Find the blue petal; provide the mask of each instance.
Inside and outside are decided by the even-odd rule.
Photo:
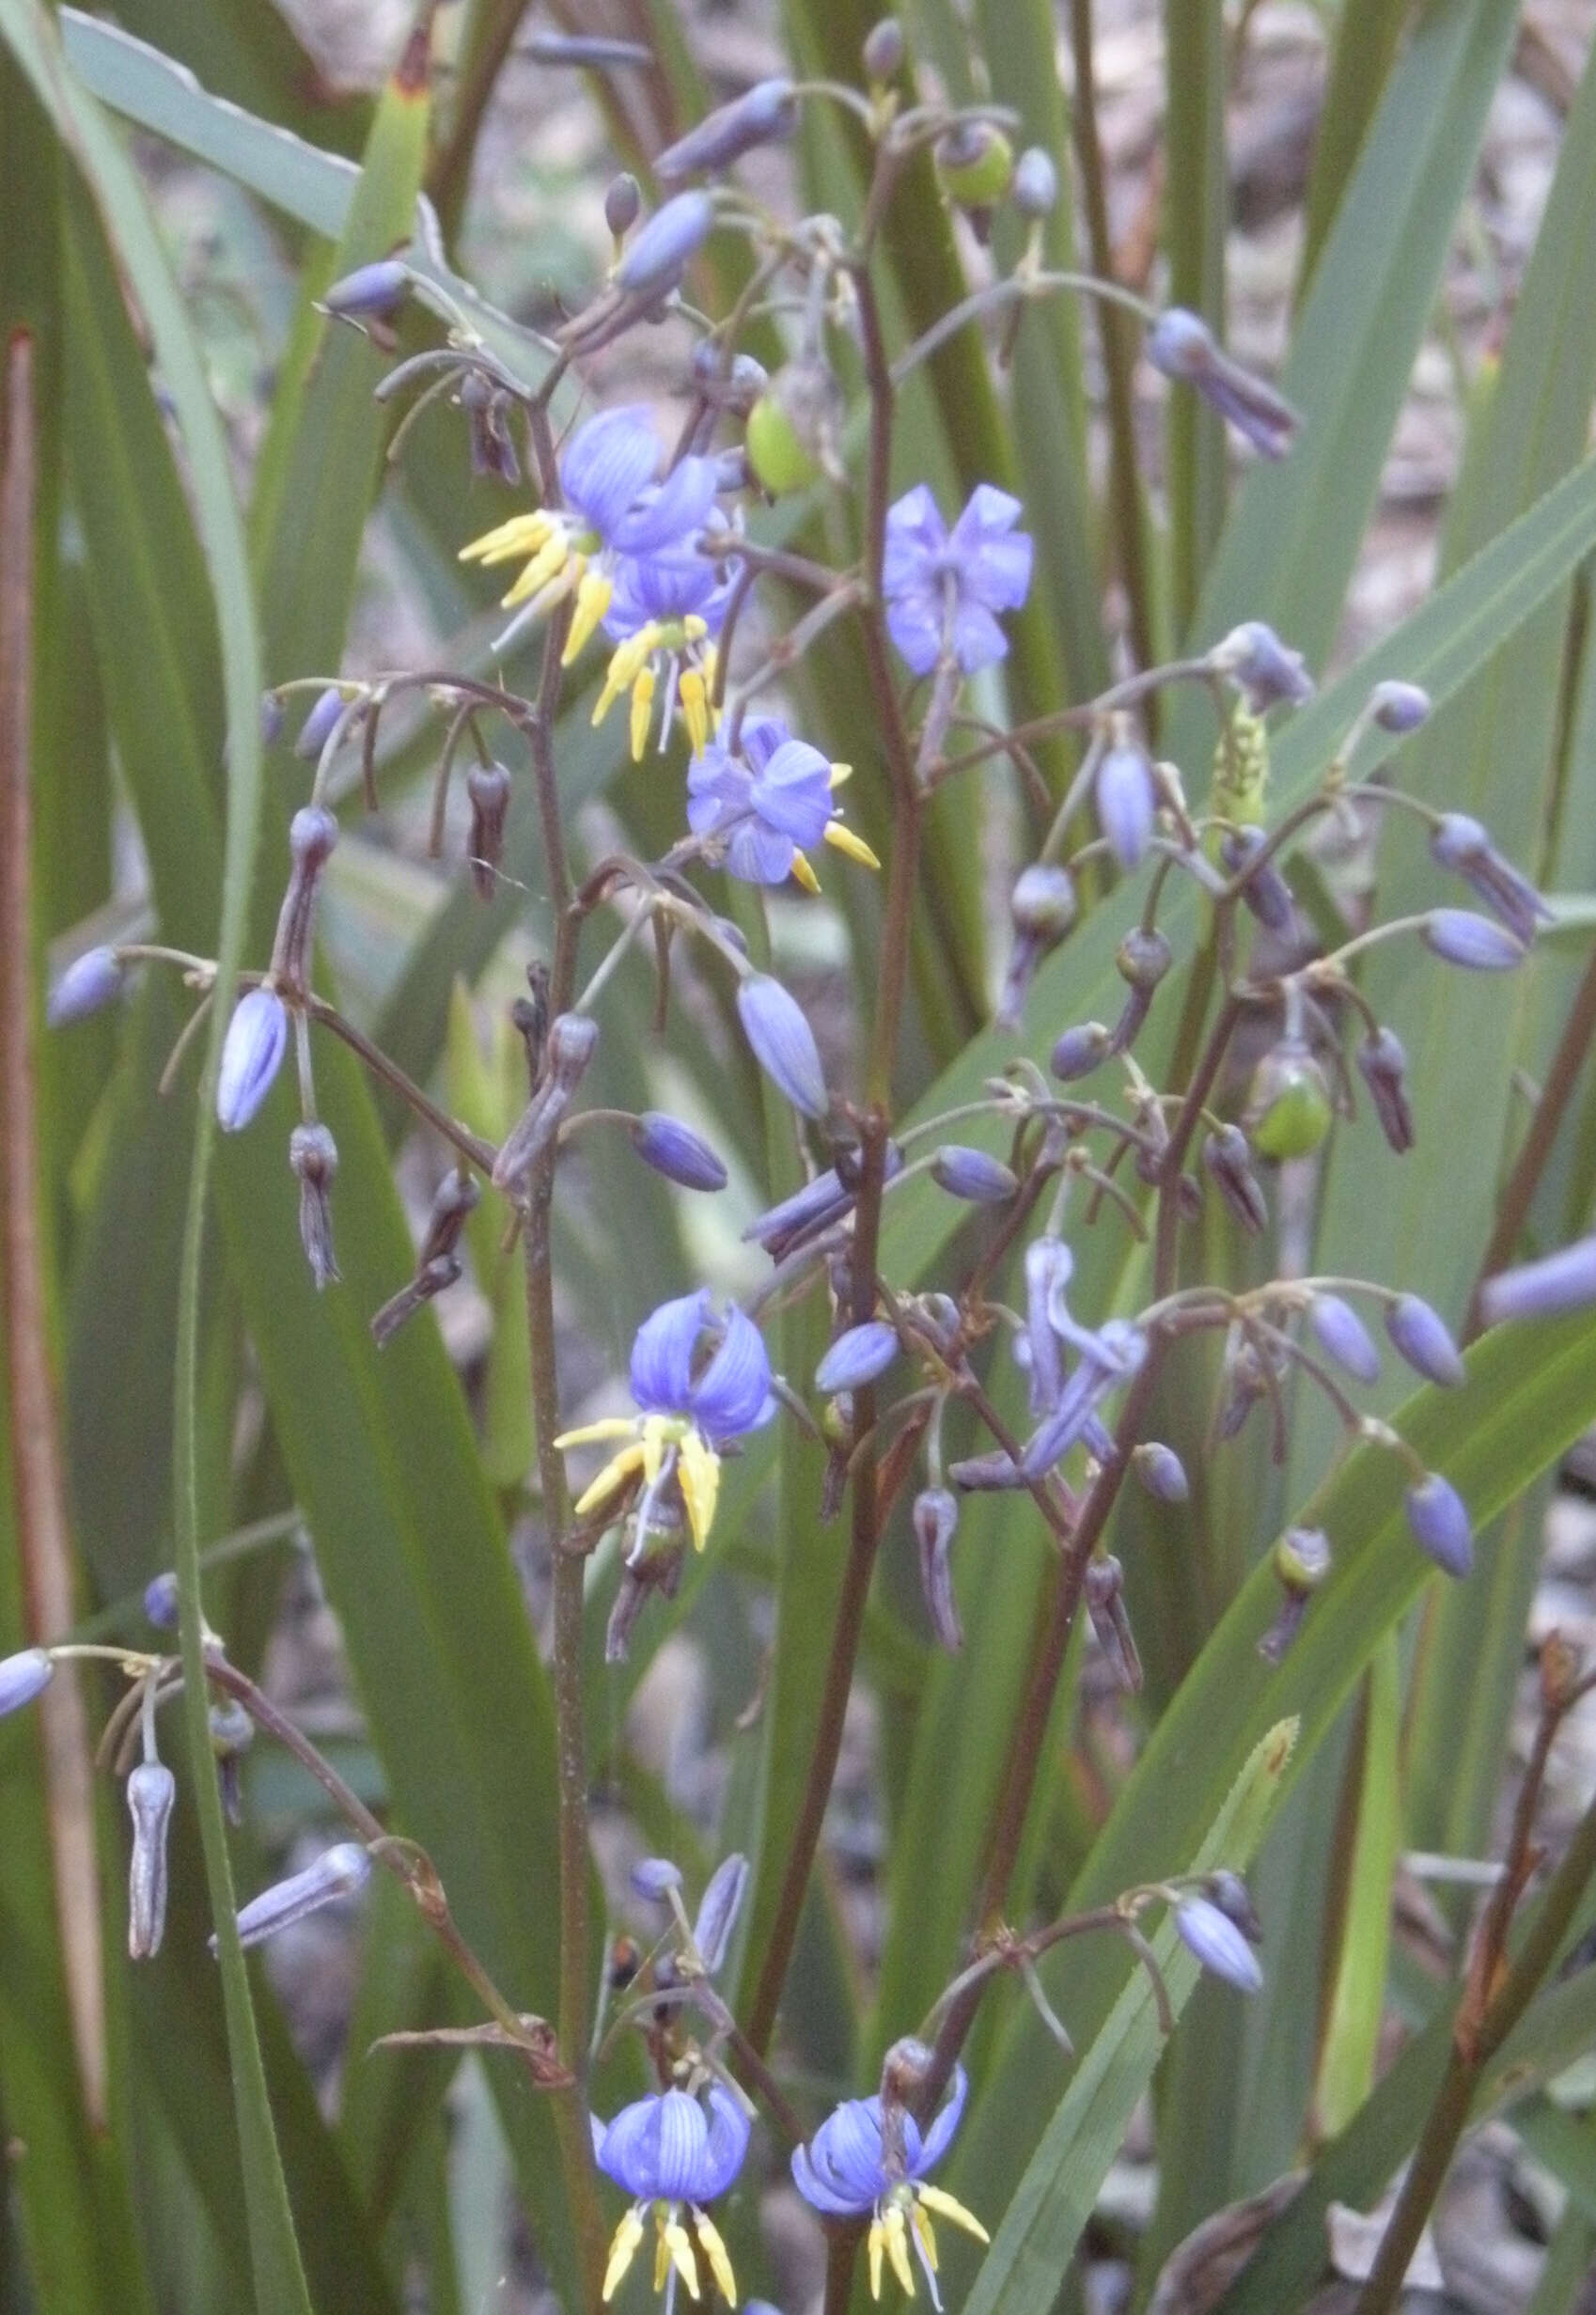
[[[566,496],[571,507],[605,540],[655,474],[659,460],[659,446],[646,410],[638,406],[627,406],[601,414],[576,430],[560,461],[560,479]]]
[[[744,1032],[758,1062],[784,1097],[795,1107],[813,1118],[824,1116],[829,1103],[820,1054],[807,1017],[788,991],[770,975],[754,974],[741,983],[735,999]]]
[[[954,611],[951,638],[953,656],[963,674],[972,674],[1007,657],[1009,643],[990,610],[968,596],[962,594]]]
[[[657,2097],[648,2097],[626,2105],[602,2133],[602,2140],[595,2136],[595,2158],[601,2169],[627,2192],[640,2198],[651,2198],[655,2191],[658,2137]]]
[[[777,717],[762,717],[744,725],[741,737],[741,755],[752,773],[757,775],[762,774],[777,752],[793,738],[789,727]]]
[[[887,624],[893,643],[914,674],[920,676],[928,674],[936,664],[940,651],[943,627],[943,608],[940,597],[923,587],[889,599],[886,610]]]
[[[607,541],[622,553],[636,555],[681,544],[702,527],[715,498],[716,474],[712,461],[691,457],[682,459],[658,489],[631,509],[622,509],[606,529]]]
[[[771,1406],[771,1369],[760,1331],[742,1310],[733,1306],[728,1311],[722,1341],[690,1395],[690,1411],[712,1443],[717,1447],[759,1426]]]
[[[790,877],[796,849],[790,837],[761,825],[756,819],[745,818],[732,828],[727,847],[727,866],[730,873],[741,881],[766,886],[780,885]]]
[[[707,1288],[662,1305],[643,1323],[635,1337],[631,1362],[631,1385],[635,1403],[646,1412],[683,1415],[689,1411],[693,1389],[691,1358],[709,1315],[712,1298]]]
[[[968,2093],[968,2078],[962,2067],[956,2065],[947,2095],[926,2133],[917,2157],[911,2166],[911,2177],[921,2177],[940,2161],[957,2131]]]
[[[790,2166],[794,2182],[803,2198],[816,2210],[826,2215],[839,2216],[859,2215],[869,2210],[875,2198],[873,2191],[863,2195],[841,2189],[818,2171],[806,2146],[800,2146],[793,2151]]]
[[[879,2096],[867,2100],[850,2100],[839,2104],[816,2135],[809,2152],[818,2176],[839,2196],[852,2196],[860,2208],[872,2202],[887,2184],[884,2168]]]
[[[707,1969],[714,1971],[725,1957],[726,1949],[743,1900],[750,1872],[746,1857],[735,1853],[724,1859],[706,1885],[694,1924],[693,1940]]]
[[[709,2130],[703,2111],[696,2097],[673,2088],[658,2097],[658,2148],[653,2194],[666,2200],[696,2199],[703,2190],[700,2181]]]
[[[751,2132],[751,2120],[739,2101],[720,2083],[712,2085],[707,2094],[710,2110],[706,2143],[689,2198],[697,2203],[707,2202],[725,2193],[735,2180],[744,2159]]]
[[[922,483],[915,486],[889,508],[886,522],[883,575],[883,591],[889,597],[904,588],[924,583],[927,567],[949,543],[946,525],[930,488]]]
[[[802,848],[820,844],[832,815],[830,764],[821,752],[802,741],[789,740],[775,751],[753,786],[753,807],[766,825],[782,833]]]
[[[687,780],[687,815],[690,828],[697,835],[706,836],[720,832],[750,809],[753,782],[743,766],[713,743],[690,763]]]

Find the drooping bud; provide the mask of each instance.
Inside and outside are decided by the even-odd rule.
[[[1009,140],[994,123],[968,117],[955,122],[936,145],[935,159],[938,175],[948,198],[968,211],[986,211],[1002,198],[1009,188],[1013,171],[1013,151]]]
[[[1144,347],[1153,366],[1169,378],[1188,383],[1266,458],[1278,460],[1287,454],[1299,424],[1297,414],[1273,388],[1234,361],[1219,348],[1207,323],[1196,313],[1176,306],[1160,315],[1147,336]]]
[[[823,1072],[812,1030],[802,1009],[780,982],[769,975],[753,974],[740,983],[737,993],[738,1012],[755,1058],[786,1100],[811,1118],[822,1116],[828,1105]]]
[[[1369,718],[1377,727],[1392,734],[1406,735],[1424,723],[1432,710],[1430,696],[1420,686],[1399,680],[1385,680],[1375,686],[1369,697]]]
[[[1040,961],[1069,931],[1076,917],[1078,902],[1073,881],[1062,866],[1039,862],[1028,865],[1018,877],[1009,901],[1014,939],[997,1014],[999,1025],[1012,1027],[1019,1023],[1026,994]]]
[[[1384,1025],[1361,1041],[1356,1054],[1357,1066],[1369,1089],[1381,1128],[1390,1148],[1400,1155],[1413,1148],[1415,1134],[1413,1115],[1406,1089],[1406,1054],[1398,1036]]]
[[[749,1869],[746,1857],[735,1852],[728,1855],[715,1869],[704,1890],[694,1924],[693,1942],[706,1969],[713,1974],[724,1961],[747,1886]]]
[[[157,1760],[137,1763],[127,1778],[127,1799],[133,1828],[129,1885],[128,1949],[131,1960],[151,1959],[159,1952],[164,1932],[168,1890],[167,1833],[176,1790],[172,1771]]]
[[[1481,1287],[1479,1306],[1483,1323],[1489,1327],[1508,1322],[1547,1317],[1596,1304],[1596,1237],[1592,1235],[1535,1261],[1495,1274]]]
[[[1112,1034],[1102,1023],[1092,1022],[1072,1027],[1061,1036],[1054,1047],[1050,1063],[1053,1073],[1064,1082],[1073,1082],[1092,1072],[1112,1052]]]
[[[75,1023],[102,1009],[117,996],[123,985],[124,969],[111,947],[99,946],[83,953],[67,967],[50,992],[46,1009],[46,1025],[53,1029]]]
[[[1206,1876],[1205,1891],[1211,1900],[1241,1932],[1250,1944],[1257,1945],[1262,1941],[1263,1926],[1244,1882],[1239,1874],[1220,1868]]]
[[[1176,1452],[1165,1443],[1149,1441],[1136,1446],[1131,1457],[1132,1466],[1144,1488],[1155,1499],[1173,1506],[1182,1505],[1190,1499],[1190,1483],[1184,1467]]]
[[[333,684],[320,694],[302,726],[294,745],[294,757],[308,761],[319,757],[338,723],[348,703],[343,688]]]
[[[37,1698],[49,1684],[54,1673],[54,1661],[47,1651],[39,1648],[29,1648],[0,1660],[0,1717],[23,1708]]]
[[[1322,1144],[1333,1119],[1333,1105],[1323,1071],[1302,1039],[1285,1038],[1260,1061],[1252,1078],[1244,1124],[1253,1148],[1267,1157],[1281,1161],[1309,1155]]]
[[[917,1547],[921,1587],[929,1619],[938,1643],[952,1653],[961,1650],[963,1637],[951,1577],[950,1546],[958,1525],[959,1506],[950,1491],[941,1487],[922,1489],[915,1497],[912,1519]]]
[[[495,1187],[513,1194],[520,1192],[532,1169],[554,1138],[572,1097],[591,1059],[599,1037],[598,1024],[586,1014],[567,1012],[550,1024],[544,1046],[542,1076],[524,1113],[506,1137],[494,1164],[492,1179]]]
[[[411,280],[410,270],[402,261],[389,258],[364,264],[327,288],[320,302],[327,313],[348,319],[390,319],[406,295]]]
[[[1250,713],[1260,716],[1276,703],[1300,704],[1313,696],[1314,686],[1301,653],[1286,647],[1272,628],[1263,621],[1254,620],[1240,624],[1208,652],[1209,665],[1237,686]]]
[[[1462,878],[1522,946],[1527,946],[1534,939],[1540,923],[1551,916],[1550,908],[1534,885],[1499,852],[1483,824],[1467,814],[1447,813],[1442,816],[1432,836],[1431,852],[1437,864]]]
[[[482,900],[492,901],[498,886],[497,869],[503,857],[505,831],[512,790],[510,774],[502,763],[473,764],[467,773],[466,789],[472,814],[467,841],[467,856],[476,891]]]
[[[621,172],[612,179],[605,191],[603,207],[606,224],[616,242],[621,241],[636,222],[642,209],[642,193],[637,178],[629,172]]]
[[[234,1009],[224,1040],[217,1088],[217,1117],[223,1131],[239,1132],[250,1123],[265,1101],[284,1058],[289,1038],[288,1015],[281,999],[274,990],[259,986],[245,993]]]
[[[319,1121],[295,1126],[289,1139],[289,1165],[300,1185],[299,1224],[302,1244],[318,1290],[339,1277],[333,1240],[330,1195],[338,1162],[336,1145],[329,1129]]]
[[[700,1192],[716,1192],[728,1186],[728,1169],[718,1155],[703,1138],[675,1118],[664,1113],[646,1112],[633,1118],[628,1131],[634,1150],[647,1165],[680,1186]]]
[[[1416,1542],[1444,1572],[1461,1580],[1468,1575],[1473,1564],[1472,1526],[1467,1509],[1457,1490],[1440,1474],[1432,1472],[1406,1492],[1404,1502],[1408,1525]]]
[[[641,1897],[650,1902],[666,1902],[672,1891],[681,1890],[683,1879],[681,1869],[670,1858],[648,1857],[636,1861],[630,1869],[629,1877],[633,1889]]]
[[[897,1357],[900,1346],[896,1329],[886,1321],[870,1320],[846,1329],[830,1346],[816,1369],[815,1384],[818,1391],[828,1396],[862,1388],[876,1379]]]
[[[1050,215],[1056,205],[1058,191],[1057,171],[1051,156],[1042,148],[1032,146],[1022,152],[1015,165],[1010,189],[1010,196],[1016,211],[1029,221],[1039,222]]]
[[[1271,857],[1249,874],[1249,864],[1265,851],[1269,838],[1261,827],[1228,831],[1221,840],[1221,861],[1231,877],[1240,880],[1240,893],[1244,905],[1265,929],[1278,934],[1289,933],[1295,922],[1295,905],[1288,884]]]
[[[143,1596],[144,1614],[150,1624],[159,1630],[174,1631],[178,1629],[180,1615],[177,1578],[174,1572],[165,1570],[153,1577],[146,1586]]]
[[[1456,1387],[1466,1382],[1466,1369],[1451,1334],[1434,1309],[1416,1294],[1402,1295],[1386,1306],[1386,1327],[1391,1339],[1405,1362],[1427,1380],[1445,1387]]]
[[[1227,1914],[1206,1898],[1196,1896],[1185,1899],[1175,1908],[1175,1930],[1204,1969],[1244,1993],[1257,1993],[1263,1985],[1262,1970],[1247,1939]]]
[[[1375,1344],[1354,1310],[1339,1296],[1316,1292],[1308,1306],[1308,1321],[1323,1350],[1352,1375],[1368,1385],[1379,1379],[1380,1360]]]
[[[242,1908],[238,1916],[238,1936],[245,1948],[258,1944],[317,1910],[356,1893],[368,1880],[372,1863],[367,1850],[356,1842],[334,1843],[306,1869],[268,1888]],[[218,1944],[213,1934],[209,1941],[213,1953]]]
[[[652,299],[674,289],[708,236],[713,223],[713,202],[707,193],[696,190],[681,194],[668,200],[639,229],[613,272],[616,286],[634,300]]]
[[[1473,971],[1510,971],[1523,962],[1527,952],[1526,945],[1491,918],[1467,910],[1444,908],[1431,911],[1422,921],[1421,937],[1431,951],[1447,962]]]
[[[1268,1226],[1268,1208],[1264,1194],[1252,1166],[1250,1147],[1245,1134],[1233,1123],[1227,1123],[1206,1135],[1201,1151],[1204,1167],[1215,1183],[1228,1210],[1251,1234],[1260,1234]]]
[[[1094,783],[1095,810],[1101,833],[1122,870],[1129,872],[1137,867],[1150,846],[1156,824],[1157,796],[1150,759],[1141,743],[1121,738],[1105,750],[1097,768]]]
[[[892,80],[902,68],[905,55],[905,43],[901,26],[896,18],[888,16],[878,21],[866,37],[862,45],[861,59],[867,78],[873,85]]]
[[[975,1203],[1003,1203],[1012,1197],[1018,1188],[1017,1177],[1004,1162],[978,1149],[949,1144],[937,1150],[930,1165],[931,1177],[949,1195]]]
[[[791,80],[773,77],[757,84],[739,98],[717,108],[656,157],[653,169],[661,183],[672,184],[696,172],[719,172],[756,147],[790,139],[797,124],[800,104]]]
[[[1116,956],[1117,970],[1129,985],[1130,994],[1110,1036],[1110,1048],[1116,1055],[1127,1051],[1140,1031],[1149,1011],[1154,991],[1169,968],[1173,957],[1166,938],[1154,928],[1136,926],[1121,943]]]

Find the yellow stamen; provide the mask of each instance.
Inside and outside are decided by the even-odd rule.
[[[678,1476],[695,1546],[700,1552],[704,1549],[713,1520],[718,1494],[720,1459],[699,1431],[689,1429],[679,1444]]]
[[[602,2301],[608,2304],[629,2269],[645,2233],[643,2220],[634,2205],[622,2217],[614,2235],[602,2289]]]
[[[737,2302],[736,2283],[730,2260],[723,2239],[711,2220],[695,2207],[693,2214],[698,2241],[706,2255],[717,2287],[729,2308],[735,2308]]]
[[[643,1468],[644,1449],[641,1444],[635,1443],[624,1448],[606,1464],[579,1498],[574,1507],[575,1516],[584,1517],[621,1490]]]
[[[708,633],[707,624],[700,615],[687,614],[681,621],[681,632],[688,643],[702,641]]]
[[[650,1487],[657,1481],[663,1465],[665,1447],[670,1436],[668,1418],[658,1415],[651,1415],[644,1418],[642,1429],[643,1469],[646,1481]]]
[[[887,2254],[899,2281],[906,2295],[912,2298],[915,2295],[914,2275],[908,2249],[907,2233],[902,2208],[895,2202],[889,2205],[884,2214],[883,2221]]]
[[[871,2296],[879,2301],[881,2294],[884,2236],[882,2221],[878,2218],[870,2226],[868,2242]]]
[[[547,540],[501,600],[502,607],[512,608],[524,603],[564,570],[571,553],[564,533],[555,533]]]
[[[614,593],[613,581],[602,572],[587,569],[584,573],[577,588],[575,611],[562,653],[561,664],[567,667],[573,663],[587,644],[608,608]]]
[[[819,895],[821,889],[819,880],[811,865],[803,852],[795,850],[791,869],[792,878],[810,895]]]
[[[679,2217],[671,2215],[663,2222],[663,2238],[669,2255],[694,2300],[699,2300],[700,2294],[696,2264],[691,2242]]]
[[[928,2215],[917,2200],[911,2206],[909,2216],[922,2254],[931,2272],[934,2275],[939,2268],[934,2233]]]
[[[824,840],[847,857],[867,868],[879,872],[881,862],[869,845],[842,821],[833,818],[827,824],[824,834]]]
[[[688,730],[692,751],[695,756],[701,756],[709,739],[709,714],[706,689],[702,672],[690,667],[683,670],[680,680],[679,691],[684,721]]]
[[[853,768],[851,764],[840,762],[831,764],[829,785],[834,790],[842,785],[852,777]]]
[[[975,2214],[949,2194],[938,2187],[922,2183],[915,2188],[918,2198],[927,2208],[963,2229],[984,2244],[990,2241],[989,2233]]]
[[[610,1417],[574,1428],[558,1435],[553,1443],[555,1447],[562,1452],[571,1447],[634,1436],[636,1430],[635,1419],[624,1417]]]
[[[653,2278],[653,2290],[656,2295],[662,2292],[670,2268],[671,2255],[665,2233],[665,2219],[663,2208],[656,2206],[656,2239]]]
[[[539,511],[513,517],[459,549],[458,560],[480,562],[486,566],[533,554],[545,543],[553,525],[547,511]]]
[[[633,762],[641,761],[645,749],[656,684],[656,680],[651,667],[644,666],[637,674],[632,685],[630,715],[630,750]]]

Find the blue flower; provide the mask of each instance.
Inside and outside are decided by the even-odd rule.
[[[619,557],[648,557],[686,547],[701,529],[713,505],[717,475],[712,460],[682,458],[663,481],[656,483],[660,448],[645,409],[632,405],[601,414],[576,430],[558,464],[564,506],[513,517],[462,547],[459,558],[490,567],[521,560],[524,566],[503,600],[505,608],[525,607],[494,644],[502,651],[525,624],[574,593],[576,607],[563,654],[564,665],[574,661],[611,606]]]
[[[1005,657],[1009,644],[994,614],[1017,608],[1025,601],[1031,574],[1032,540],[1012,527],[1022,510],[1019,500],[989,485],[978,485],[949,533],[929,488],[922,484],[910,491],[888,510],[883,583],[888,627],[895,645],[915,676],[931,673],[947,645],[962,674],[969,675]]]
[[[726,565],[690,542],[649,555],[620,556],[612,569],[613,590],[602,622],[616,645],[591,720],[596,728],[623,692],[630,692],[630,740],[633,760],[641,759],[662,672],[666,681],[658,744],[666,745],[678,700],[695,754],[706,747],[715,719],[710,699],[715,677],[716,643],[731,594],[734,575]]]
[[[909,2114],[895,2109],[890,2130],[884,2128],[882,2097],[846,2101],[836,2108],[806,2147],[798,2147],[791,2158],[792,2176],[802,2197],[822,2215],[850,2218],[872,2217],[868,2239],[872,2296],[880,2299],[884,2253],[907,2295],[914,2296],[915,2286],[907,2251],[911,2240],[926,2276],[934,2307],[941,2307],[936,2282],[937,2254],[930,2214],[943,2215],[984,2242],[990,2240],[979,2221],[948,2193],[925,2183],[924,2174],[938,2164],[955,2135],[968,2091],[964,2070],[956,2066],[948,2095],[924,2135]]]
[[[847,770],[831,764],[818,749],[793,738],[785,723],[769,717],[745,725],[737,755],[714,743],[699,750],[689,769],[687,816],[693,833],[724,852],[728,872],[744,882],[775,886],[793,874],[811,891],[819,888],[806,851],[824,840],[871,868],[880,866],[871,851],[836,817],[831,792]]]
[[[635,2198],[617,2228],[602,2284],[602,2303],[611,2301],[642,2242],[650,2207],[656,2229],[654,2289],[666,2289],[670,2307],[679,2273],[695,2301],[700,2296],[694,2237],[706,2257],[716,2284],[729,2307],[737,2305],[735,2281],[725,2244],[701,2206],[727,2192],[742,2168],[750,2135],[750,2119],[731,2092],[715,2082],[703,2100],[675,2087],[630,2104],[607,2125],[592,2117],[594,2153],[599,2168]]]
[[[718,1490],[721,1453],[728,1445],[763,1425],[775,1413],[768,1354],[757,1325],[734,1305],[717,1325],[708,1289],[664,1304],[638,1329],[631,1359],[631,1385],[640,1417],[606,1418],[564,1433],[554,1443],[560,1448],[616,1439],[625,1442],[575,1503],[576,1515],[582,1518],[641,1478],[649,1503],[671,1482],[678,1488],[696,1548],[702,1550],[712,1525]],[[705,1335],[716,1338],[706,1361],[699,1354]],[[639,1537],[647,1527],[647,1517],[639,1516]]]

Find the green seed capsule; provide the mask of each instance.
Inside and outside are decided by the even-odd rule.
[[[1013,173],[1013,151],[1008,138],[990,123],[962,122],[939,143],[936,155],[938,173],[947,196],[962,208],[987,209],[1004,198]]]
[[[1259,1153],[1277,1161],[1309,1155],[1322,1145],[1332,1122],[1333,1107],[1323,1071],[1304,1047],[1294,1042],[1278,1046],[1260,1063],[1253,1078],[1245,1123],[1252,1145]]]
[[[773,393],[765,393],[755,404],[746,421],[745,443],[750,467],[761,486],[773,496],[781,496],[809,488],[820,478],[820,467],[804,445],[791,417]]]

